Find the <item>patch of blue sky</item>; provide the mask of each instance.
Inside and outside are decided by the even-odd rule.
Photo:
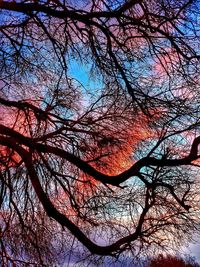
[[[71,61],[69,65],[68,66],[68,74],[72,77],[79,83],[84,87],[88,87],[89,86],[91,81],[90,81],[88,73],[88,66],[82,64],[78,61],[71,59]]]
[[[102,92],[102,88],[104,87],[102,78],[101,74],[97,75],[91,73],[95,70],[92,70],[92,62],[90,63],[81,62],[81,61],[77,59],[73,59],[72,56],[70,59],[69,57],[70,63],[68,64],[68,68],[67,72],[68,76],[72,78],[77,86],[78,86],[81,93],[80,106],[80,113],[83,113],[82,114],[101,96]]]
[[[102,80],[100,76],[98,77],[92,77],[91,71],[92,65],[90,64],[86,64],[72,58],[70,59],[70,63],[68,66],[68,73],[70,77],[71,77],[84,88],[91,93],[98,89],[102,88]]]

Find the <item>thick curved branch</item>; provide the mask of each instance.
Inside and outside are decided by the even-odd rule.
[[[110,11],[87,12],[84,10],[70,10],[66,8],[68,7],[63,6],[63,10],[60,10],[54,9],[50,6],[43,5],[38,3],[39,2],[29,3],[22,3],[16,2],[0,1],[0,9],[8,10],[13,11],[29,14],[36,11],[37,12],[41,12],[46,14],[47,15],[55,17],[64,19],[68,17],[70,17],[75,20],[79,20],[81,19],[86,20],[94,18],[112,18],[120,15],[124,12],[129,9],[133,6],[137,4],[140,4],[141,1],[137,0],[132,0],[134,1],[129,1],[116,10]]]
[[[56,147],[36,142],[32,138],[26,137],[19,133],[3,125],[0,125],[0,134],[9,136],[8,140],[21,144],[33,150],[44,153],[48,153],[53,154],[68,161],[84,172],[100,182],[112,185],[117,186],[130,178],[130,177],[137,176],[147,185],[150,183],[144,178],[142,179],[139,173],[142,167],[155,166],[163,167],[166,166],[172,166],[170,167],[185,165],[191,165],[192,161],[193,161],[199,158],[198,152],[198,146],[200,143],[200,137],[195,138],[192,144],[191,149],[188,155],[182,158],[178,159],[164,159],[166,158],[157,159],[153,157],[145,157],[139,160],[135,163],[128,169],[117,175],[107,175],[98,171],[93,167],[85,161],[71,153],[61,148]]]
[[[44,191],[41,185],[36,171],[33,165],[32,160],[32,152],[27,151],[18,144],[16,143],[14,139],[3,137],[5,136],[0,136],[0,143],[13,149],[18,153],[24,162],[30,179],[33,187],[42,205],[48,216],[53,218],[60,224],[65,227],[92,253],[100,255],[111,255],[119,251],[123,251],[126,246],[122,247],[126,244],[132,242],[137,239],[140,234],[141,236],[142,227],[144,220],[146,214],[151,206],[147,201],[143,211],[138,222],[135,232],[129,235],[122,238],[110,245],[106,246],[100,246],[91,241],[78,227],[63,214],[57,210],[47,195]]]

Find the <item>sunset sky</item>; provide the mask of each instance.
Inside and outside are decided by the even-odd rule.
[[[181,252],[191,255],[200,263],[200,244],[198,236],[195,245],[191,243],[192,235],[197,236],[200,223],[200,181],[199,177],[200,157],[199,149],[200,141],[200,121],[199,44],[200,28],[199,23],[200,9],[199,0],[164,0],[160,1],[94,0],[79,1],[67,0],[18,1],[0,0],[0,249],[0,258],[5,266],[17,262],[38,263],[42,266],[62,265],[62,259],[68,258],[71,262],[85,257],[93,264],[109,260],[110,256],[121,257],[151,257],[167,250],[172,253],[177,249]]]

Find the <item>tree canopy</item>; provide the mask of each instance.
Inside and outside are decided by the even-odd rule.
[[[112,0],[79,0],[9,1],[0,1],[0,140],[0,254],[4,266],[14,263],[19,265],[28,264],[44,266],[55,263],[62,264],[70,254],[77,258],[100,258],[106,256],[117,257],[131,254],[135,257],[141,253],[149,255],[167,248],[175,249],[191,239],[193,234],[199,231],[200,220],[199,191],[199,153],[198,148],[200,141],[199,43],[200,19],[200,4],[198,0]]]

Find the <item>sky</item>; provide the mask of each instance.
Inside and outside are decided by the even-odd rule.
[[[86,73],[87,73],[82,66],[78,65],[80,64],[74,61],[72,65],[71,64],[71,69],[70,71],[73,76],[78,80],[82,82],[83,86],[87,87],[89,85],[92,87],[93,84],[90,82],[90,78],[88,77]],[[200,265],[200,238],[197,238],[197,242],[195,243],[196,244],[192,243],[188,246],[190,247],[184,248],[185,253],[189,254],[190,256],[194,256]]]
[[[198,238],[197,238],[195,243],[191,243],[188,247],[185,248],[186,253],[191,256],[195,257],[197,263],[198,262],[200,265],[200,237]]]
[[[83,87],[88,88],[89,85],[90,89],[95,88],[98,86],[99,86],[99,81],[91,81],[89,77],[88,76],[88,72],[87,68],[89,68],[90,67],[73,60],[71,65],[69,67],[69,74],[73,77],[83,85]],[[193,242],[192,242],[185,247],[183,247],[181,252],[186,255],[188,255],[192,257],[195,257],[195,261],[199,263],[200,265],[200,237],[196,237],[195,241]],[[69,267],[70,267],[74,266],[74,262],[68,264]]]
[[[92,82],[88,76],[88,70],[85,69],[90,67],[89,66],[85,66],[79,62],[73,60],[72,63],[69,68],[69,74],[73,75],[71,76],[73,77],[82,83],[82,85],[86,88],[90,87],[90,89],[95,88],[98,86],[98,81],[95,83],[94,79]],[[194,242],[192,242],[185,247],[183,247],[183,255],[184,253],[190,256],[195,257],[196,263],[197,261],[200,265],[200,237],[196,237]]]

